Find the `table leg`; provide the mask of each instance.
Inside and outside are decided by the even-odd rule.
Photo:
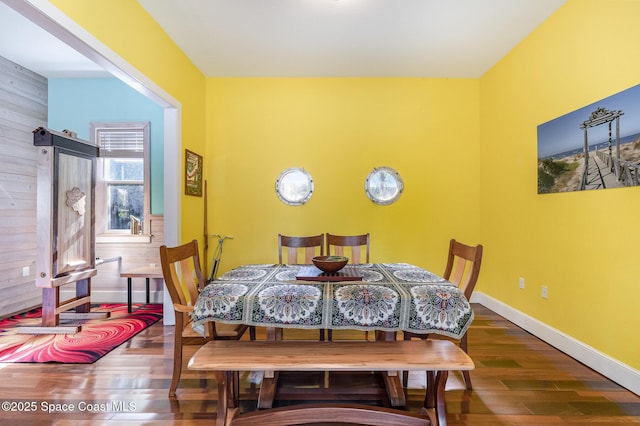
[[[128,276],[127,281],[127,299],[128,309],[128,313],[132,313],[132,278]]]
[[[150,278],[147,277],[146,280],[146,304],[148,305],[150,302]]]
[[[272,408],[277,388],[278,372],[270,371],[265,371],[260,388],[258,399],[258,409],[263,409]],[[283,340],[283,329],[274,327],[266,327],[266,340],[271,341],[279,341]]]
[[[266,330],[266,340],[271,341],[278,341],[283,340],[283,329],[281,328],[267,327]]]
[[[386,390],[392,407],[402,407],[406,405],[406,397],[398,371],[392,371],[388,372],[382,372]],[[395,341],[397,338],[397,332],[376,331],[376,340],[391,341]]]

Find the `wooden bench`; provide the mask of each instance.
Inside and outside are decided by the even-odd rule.
[[[217,425],[287,425],[314,422],[334,422],[375,425],[446,425],[445,386],[449,370],[473,370],[474,364],[467,354],[454,343],[446,340],[380,341],[226,341],[218,340],[209,342],[200,348],[189,361],[188,368],[196,370],[212,370],[215,374],[218,391]],[[379,371],[397,375],[399,371],[433,371],[425,402],[421,415],[397,409],[369,406],[361,404],[304,404],[261,410],[239,414],[237,371]]]

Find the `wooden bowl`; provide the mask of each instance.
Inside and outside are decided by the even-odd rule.
[[[345,267],[348,262],[349,258],[342,256],[317,256],[312,258],[313,263],[316,267],[324,272],[331,273],[336,272],[340,270]]]

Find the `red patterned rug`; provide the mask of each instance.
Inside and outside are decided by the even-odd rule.
[[[127,313],[127,304],[101,304],[92,306],[92,311],[111,311],[110,317],[102,319],[76,320],[60,321],[60,325],[81,324],[81,329],[77,334],[37,335],[18,334],[18,326],[41,326],[41,312],[40,308],[0,321],[0,362],[13,363],[43,363],[47,362],[68,363],[92,363],[162,318],[163,308],[161,304],[133,305],[133,313]]]

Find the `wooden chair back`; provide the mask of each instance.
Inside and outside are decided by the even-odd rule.
[[[326,249],[327,255],[336,255],[349,257],[350,263],[354,264],[365,263],[369,263],[370,247],[370,233],[359,235],[344,236],[327,233],[326,236]]]
[[[204,286],[206,282],[200,266],[199,254],[197,240],[174,247],[160,246],[160,255],[163,274],[174,307],[179,304],[183,309],[194,304],[199,292]]]
[[[483,247],[480,243],[476,246],[470,246],[451,239],[450,242],[446,268],[443,277],[458,287],[469,301],[472,294],[478,278],[483,254]],[[418,334],[404,331],[403,334],[403,340],[410,340],[413,338],[425,339],[429,338],[430,334]],[[469,371],[462,371],[462,372],[467,391],[472,389],[472,385]],[[467,332],[461,337],[459,345],[468,354],[468,341]],[[433,386],[434,380],[433,371],[427,371],[427,388]],[[408,377],[408,371],[403,371],[403,382],[406,387]]]
[[[286,264],[311,264],[314,256],[324,255],[324,234],[309,236],[289,236],[278,234],[278,243],[279,263],[283,265],[283,253],[286,253]]]
[[[443,277],[457,286],[462,290],[466,298],[470,299],[479,276],[481,261],[482,261],[483,247],[481,244],[474,246],[470,246],[459,242],[451,238],[450,243],[447,263]]]

